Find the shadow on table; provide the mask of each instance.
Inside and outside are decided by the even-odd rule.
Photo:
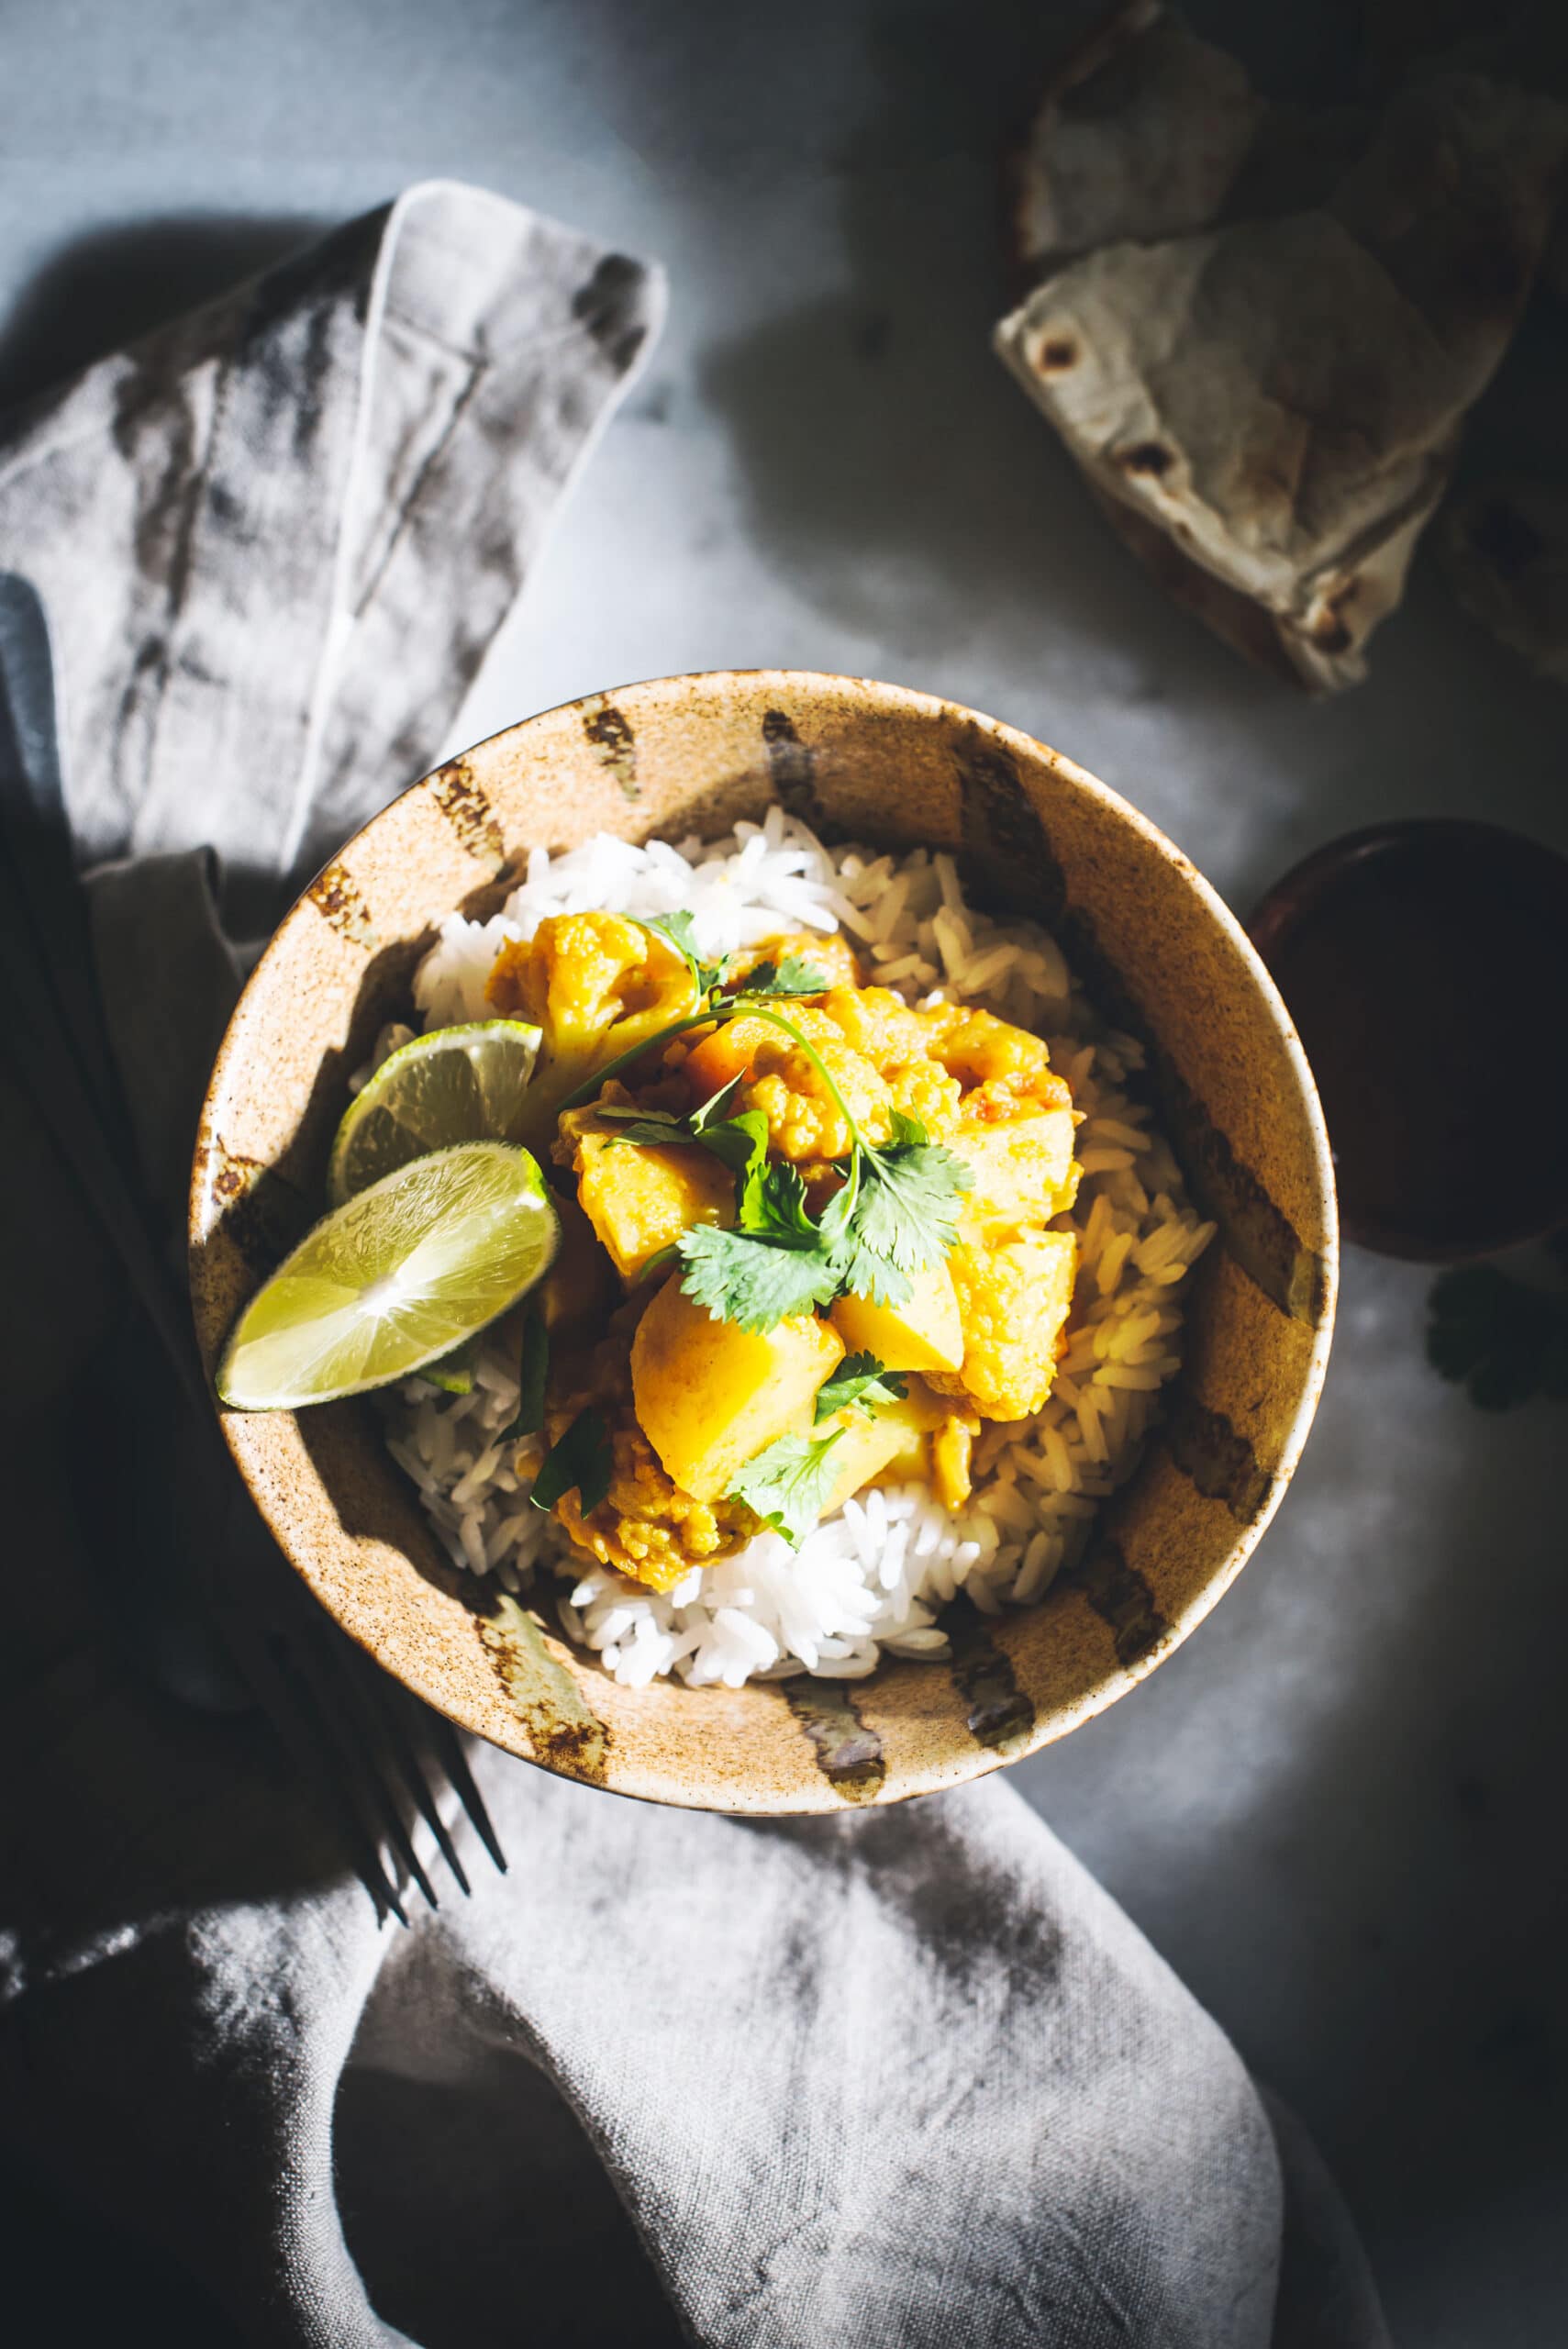
[[[522,2053],[492,2048],[463,2083],[423,2080],[350,2063],[340,2081],[334,2118],[335,2172],[345,2238],[377,2311],[426,2349],[507,2349],[524,2338],[567,2349],[675,2349],[684,2336],[598,2154],[558,2091]]]
[[[107,353],[259,273],[319,233],[325,224],[302,217],[151,216],[92,232],[66,245],[38,272],[0,324],[0,408],[28,399]]]

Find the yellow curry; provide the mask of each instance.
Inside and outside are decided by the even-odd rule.
[[[1076,1274],[1076,1237],[1054,1227],[1078,1189],[1072,1098],[1040,1039],[984,1011],[943,1003],[917,1009],[862,977],[844,940],[777,937],[714,973],[701,967],[680,937],[613,915],[583,912],[544,920],[532,941],[505,948],[487,986],[495,1010],[538,1022],[545,1037],[536,1083],[541,1131],[563,1193],[564,1246],[537,1303],[550,1345],[541,1442],[551,1448],[589,1411],[604,1432],[603,1497],[567,1488],[553,1505],[574,1542],[608,1565],[661,1591],[776,1522],[757,1501],[759,1460],[787,1457],[824,1513],[868,1483],[924,1477],[950,1508],[969,1497],[971,1447],[984,1420],[1019,1420],[1040,1410],[1051,1386]],[[805,1309],[780,1310],[781,1295],[816,1281]],[[773,1306],[740,1285],[755,1271]]]

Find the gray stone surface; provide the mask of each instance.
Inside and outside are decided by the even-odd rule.
[[[1037,732],[1092,767],[1166,828],[1240,909],[1305,849],[1356,823],[1405,813],[1482,813],[1568,848],[1567,700],[1530,681],[1467,628],[1423,563],[1407,607],[1376,639],[1368,686],[1318,707],[1252,674],[1165,604],[1101,524],[1059,450],[985,347],[1006,289],[998,246],[999,150],[1064,10],[843,0],[782,9],[628,0],[278,0],[247,9],[195,0],[9,0],[0,93],[0,384],[31,384],[421,174],[478,179],[669,264],[674,295],[668,335],[570,507],[523,609],[495,649],[461,729],[467,740],[580,691],[683,668],[778,663],[864,672],[941,691]],[[1404,2349],[1540,2349],[1562,2339],[1568,2287],[1563,2199],[1562,1542],[1552,1513],[1568,1419],[1545,1405],[1484,1420],[1427,1373],[1419,1353],[1425,1275],[1351,1253],[1329,1389],[1301,1475],[1256,1559],[1214,1618],[1146,1688],[1017,1777],[1318,2134],[1364,2227]],[[1304,90],[1321,77],[1348,12],[1304,8],[1273,33],[1276,68]],[[1562,1040],[1542,1037],[1543,1079],[1556,1082]]]

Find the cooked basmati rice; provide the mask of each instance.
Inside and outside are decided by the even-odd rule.
[[[984,1614],[1034,1602],[1083,1551],[1100,1502],[1132,1475],[1163,1384],[1180,1367],[1181,1285],[1214,1232],[1187,1204],[1176,1162],[1131,1091],[1142,1048],[1099,1022],[1051,937],[1023,918],[995,918],[967,904],[952,858],[918,848],[902,859],[856,847],[828,849],[777,806],[717,841],[636,846],[602,835],[556,858],[539,848],[500,913],[483,924],[451,914],[416,975],[415,996],[426,1030],[485,1016],[484,982],[504,942],[530,937],[547,916],[590,909],[650,916],[689,908],[702,955],[713,961],[785,930],[847,931],[874,979],[915,1004],[962,998],[1043,1035],[1085,1119],[1077,1137],[1084,1178],[1072,1216],[1082,1254],[1067,1345],[1051,1398],[1032,1420],[986,1424],[974,1447],[975,1494],[962,1513],[945,1509],[923,1485],[866,1489],[816,1528],[795,1553],[772,1531],[659,1595],[573,1551],[556,1520],[532,1508],[496,1433],[517,1410],[516,1372],[497,1344],[481,1347],[472,1393],[453,1399],[416,1378],[393,1403],[389,1449],[410,1476],[456,1565],[531,1598],[628,1687],[673,1672],[694,1686],[787,1676],[863,1677],[882,1653],[932,1659],[950,1653],[940,1610],[961,1588]],[[377,1058],[407,1030],[384,1036]]]

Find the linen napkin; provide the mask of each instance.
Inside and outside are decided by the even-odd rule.
[[[201,2309],[187,2337],[289,2344],[695,2342],[722,2349],[945,2349],[946,2344],[1370,2349],[1385,2338],[1360,2249],[1316,2157],[1161,1960],[1026,1805],[997,1780],[893,1810],[762,1825],[617,1801],[477,1747],[471,1757],[511,1863],[402,1932],[342,1872],[259,1719],[180,1706],[137,1679],[98,1611],[61,1583],[98,1450],[81,1397],[115,1327],[114,1278],[44,1141],[7,1089],[4,1227],[69,1276],[17,1275],[11,1356],[28,1362],[0,1432],[8,1513],[0,1874],[0,2143],[186,2271]],[[33,579],[49,605],[67,715],[68,801],[84,860],[116,860],[92,885],[99,973],[148,1178],[174,1223],[195,1100],[233,973],[218,927],[272,919],[297,876],[429,761],[569,478],[659,322],[660,274],[477,190],[422,185],[257,283],[88,372],[0,439],[0,563]]]

